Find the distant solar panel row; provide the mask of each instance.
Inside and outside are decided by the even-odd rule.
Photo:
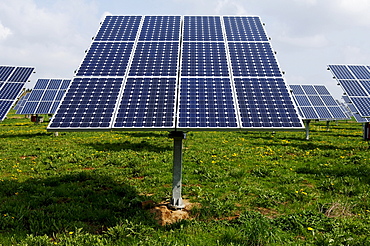
[[[0,118],[1,122],[4,119],[11,108],[20,95],[25,83],[26,83],[34,70],[34,67],[27,67],[5,66],[0,66]]]
[[[324,85],[289,85],[292,90],[293,96],[298,106],[299,111],[303,119],[328,120],[344,119],[348,119],[348,117],[331,95],[330,93]]]
[[[236,129],[272,128],[279,129],[301,129],[303,126],[287,88],[263,26],[259,17],[247,16],[107,16],[101,26],[77,72],[57,112],[48,127],[49,130],[135,130],[139,129],[158,130]]]
[[[361,117],[370,117],[370,66],[362,65],[328,65],[329,70],[330,70],[346,94],[350,99],[357,111]]]
[[[71,80],[65,79],[38,79],[33,89],[29,95],[27,100],[23,107],[17,110],[17,114],[54,114],[65,92],[69,85]]]
[[[350,110],[351,114],[356,120],[357,122],[362,123],[370,122],[370,118],[365,118],[360,116],[357,109],[356,109],[352,103],[350,98],[347,96],[342,96],[343,99]]]

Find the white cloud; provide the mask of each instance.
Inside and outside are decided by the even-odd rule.
[[[320,48],[325,47],[329,43],[327,39],[324,35],[320,34],[316,34],[311,36],[298,37],[286,36],[282,36],[278,37],[279,41],[292,45],[299,47],[312,48]]]
[[[12,33],[11,29],[8,28],[3,25],[2,24],[0,21],[0,41],[3,40],[4,40],[12,34]]]

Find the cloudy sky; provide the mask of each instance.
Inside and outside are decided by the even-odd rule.
[[[340,99],[342,92],[334,81],[330,72],[326,70],[327,64],[370,64],[370,44],[369,40],[370,20],[370,0],[364,0],[144,0],[11,0],[0,0],[0,65],[32,66],[36,67],[36,74],[31,76],[31,85],[39,78],[71,78],[84,57],[84,51],[89,47],[92,37],[96,34],[101,20],[108,14],[126,15],[130,14],[155,15],[258,15],[266,25],[267,34],[271,37],[273,47],[277,53],[278,60],[289,84],[325,84],[336,98]]]

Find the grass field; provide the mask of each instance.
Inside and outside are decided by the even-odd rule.
[[[290,245],[370,245],[370,165],[369,144],[362,139],[362,126],[352,121],[331,122],[330,131],[326,131],[326,122],[311,122],[310,140],[305,140],[305,132],[189,132],[184,142],[183,159],[183,197],[198,205],[190,211],[190,219],[164,226],[159,226],[147,208],[142,208],[142,203],[151,200],[158,204],[171,199],[173,143],[166,132],[60,132],[58,137],[46,131],[47,122],[35,124],[28,119],[18,118],[11,112],[9,118],[0,123],[0,245]]]

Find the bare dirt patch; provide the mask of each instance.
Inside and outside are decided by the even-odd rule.
[[[154,216],[154,217],[158,224],[163,226],[166,225],[178,222],[182,220],[191,219],[190,216],[190,211],[194,206],[198,206],[200,205],[191,203],[187,200],[183,200],[185,207],[184,209],[174,210],[169,208],[169,203],[168,202],[164,202],[159,204],[154,204],[154,202],[152,201],[146,201],[142,203],[143,208],[147,208]]]

